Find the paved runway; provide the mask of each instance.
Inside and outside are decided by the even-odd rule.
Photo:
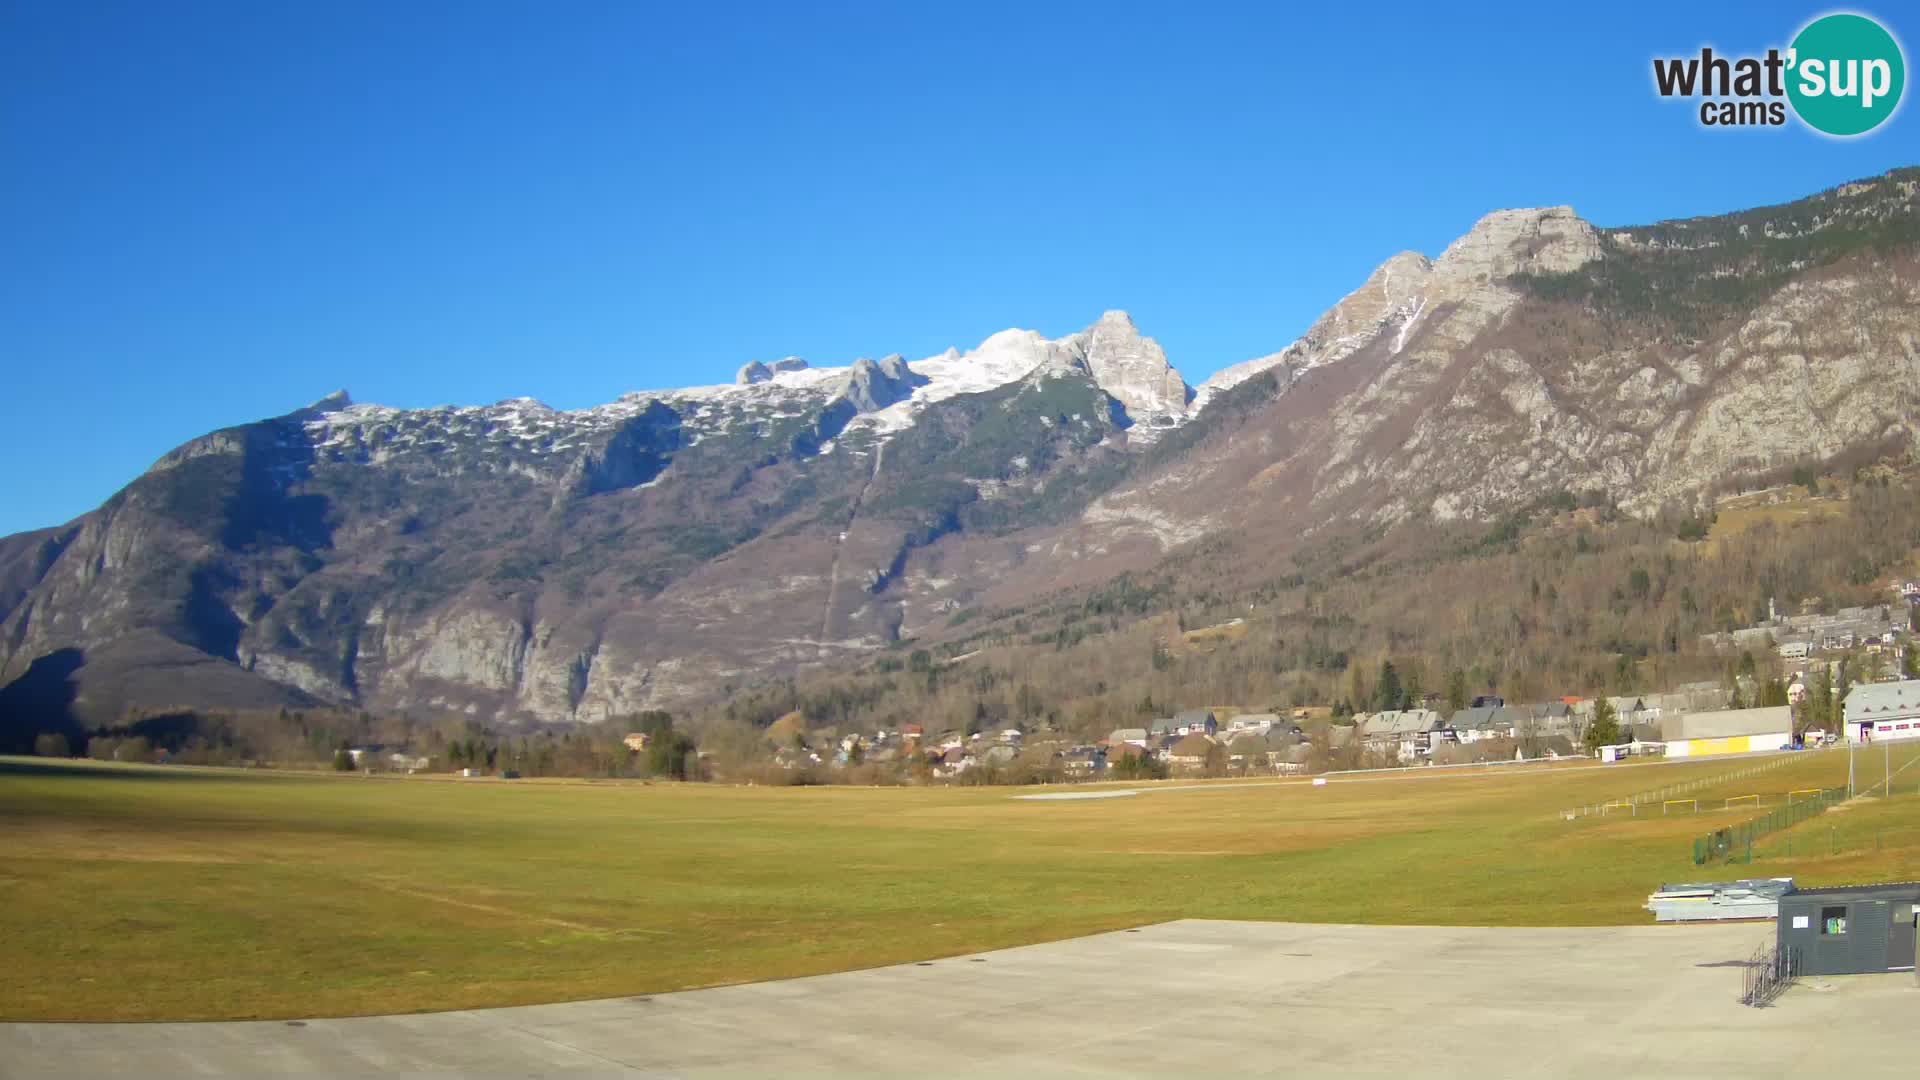
[[[1563,929],[1376,927],[1184,920],[1148,928],[922,964],[674,994],[495,1010],[299,1022],[176,1024],[0,1024],[0,1077],[394,1075],[705,1077],[736,1076],[1278,1076],[1411,1077],[1567,1076],[1593,1078],[1879,1076],[1912,1075],[1920,999],[1911,975],[1820,980],[1794,988],[1774,1007],[1760,1011],[1736,1005],[1745,957],[1773,932],[1770,924]]]

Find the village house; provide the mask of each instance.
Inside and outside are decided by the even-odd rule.
[[[1066,775],[1082,778],[1100,773],[1106,769],[1108,753],[1106,749],[1093,746],[1076,746],[1063,753],[1060,758],[1060,764]]]
[[[1129,744],[1142,749],[1147,746],[1149,737],[1148,728],[1118,728],[1111,732],[1106,741],[1108,746],[1112,747],[1121,744]]]
[[[1182,736],[1168,748],[1166,760],[1171,767],[1178,770],[1197,771],[1205,767],[1209,756],[1218,745],[1211,737],[1198,731]]]
[[[1174,731],[1182,736],[1198,733],[1211,737],[1217,733],[1218,727],[1216,716],[1211,709],[1194,709],[1178,712],[1173,719]]]
[[[1456,710],[1449,719],[1449,725],[1455,733],[1457,741],[1470,744],[1490,739],[1513,737],[1512,720],[1514,713],[1507,713],[1506,707],[1480,706]],[[1508,714],[1496,720],[1498,713]]]
[[[1524,745],[1517,748],[1514,756],[1515,760],[1557,760],[1582,756],[1572,740],[1563,735],[1545,735],[1532,740],[1531,753],[1529,747]]]
[[[1856,742],[1866,742],[1920,738],[1920,680],[1901,680],[1853,687],[1842,703],[1846,740]]]
[[[1262,735],[1283,722],[1278,715],[1270,713],[1240,714],[1229,722],[1227,731],[1231,733],[1251,732]]]
[[[1004,744],[997,744],[988,747],[978,757],[978,761],[986,765],[997,767],[1004,767],[1011,764],[1019,753],[1018,749],[1010,745]]]
[[[936,771],[945,776],[954,776],[973,766],[975,762],[973,755],[959,745],[946,749],[939,757]]]
[[[1263,734],[1252,730],[1245,730],[1231,738],[1226,747],[1228,766],[1237,770],[1244,770],[1267,767],[1270,763],[1269,746]]]
[[[1377,750],[1396,749],[1402,760],[1410,760],[1416,756],[1427,754],[1447,727],[1446,721],[1438,711],[1418,708],[1405,710],[1390,710],[1366,716],[1364,723],[1356,722],[1356,727],[1369,746]]]

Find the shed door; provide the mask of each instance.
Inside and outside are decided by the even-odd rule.
[[[1888,968],[1894,970],[1910,970],[1915,966],[1916,951],[1916,919],[1920,919],[1920,904],[1902,902],[1893,904],[1889,941]]]
[[[1896,921],[1894,917],[1895,904],[1888,901],[1867,901],[1850,904],[1849,920],[1853,946],[1851,973],[1867,973],[1887,970],[1886,965],[1893,954],[1891,949],[1893,925],[1897,922],[1911,920],[1911,905],[1904,902],[1897,905],[1902,917]]]

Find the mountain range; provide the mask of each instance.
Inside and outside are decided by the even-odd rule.
[[[1157,343],[1116,310],[1063,339],[1008,329],[966,351],[817,368],[795,358],[745,364],[727,385],[631,393],[597,408],[561,412],[524,397],[488,406],[406,410],[354,403],[343,392],[281,416],[216,431],[172,450],[97,509],[63,526],[0,538],[0,676],[20,702],[62,692],[89,723],[107,723],[130,708],[331,704],[502,721],[595,721],[706,700],[795,672],[863,662],[903,642],[936,640],[973,611],[1150,567],[1210,537],[1281,549],[1339,526],[1416,529],[1424,522],[1483,520],[1554,492],[1606,500],[1635,515],[1700,508],[1728,485],[1809,462],[1911,449],[1920,405],[1920,169],[1903,169],[1779,206],[1624,228],[1596,228],[1565,207],[1492,212],[1438,255],[1396,254],[1286,347],[1189,386]]]

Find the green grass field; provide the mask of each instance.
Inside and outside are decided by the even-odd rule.
[[[1797,829],[1851,828],[1875,849],[1759,853],[1753,866],[1695,868],[1687,857],[1692,836],[1747,811],[1707,812],[1692,816],[1561,820],[1560,809],[1739,768],[1736,762],[1600,767],[1287,784],[1147,785],[1138,797],[1080,801],[1016,801],[1027,789],[868,789],[466,781],[83,765],[0,760],[0,817],[8,852],[0,867],[0,1019],[270,1018],[478,1007],[645,993],[865,967],[1066,937],[1180,917],[1445,924],[1602,924],[1646,921],[1639,904],[1661,882],[1790,872],[1810,882],[1920,877],[1920,765],[1898,775],[1895,798],[1856,803]],[[1765,791],[1845,783],[1845,753],[1827,751],[1767,775]],[[1862,783],[1879,777],[1879,753],[1862,756]],[[1896,772],[1920,752],[1895,754]]]

